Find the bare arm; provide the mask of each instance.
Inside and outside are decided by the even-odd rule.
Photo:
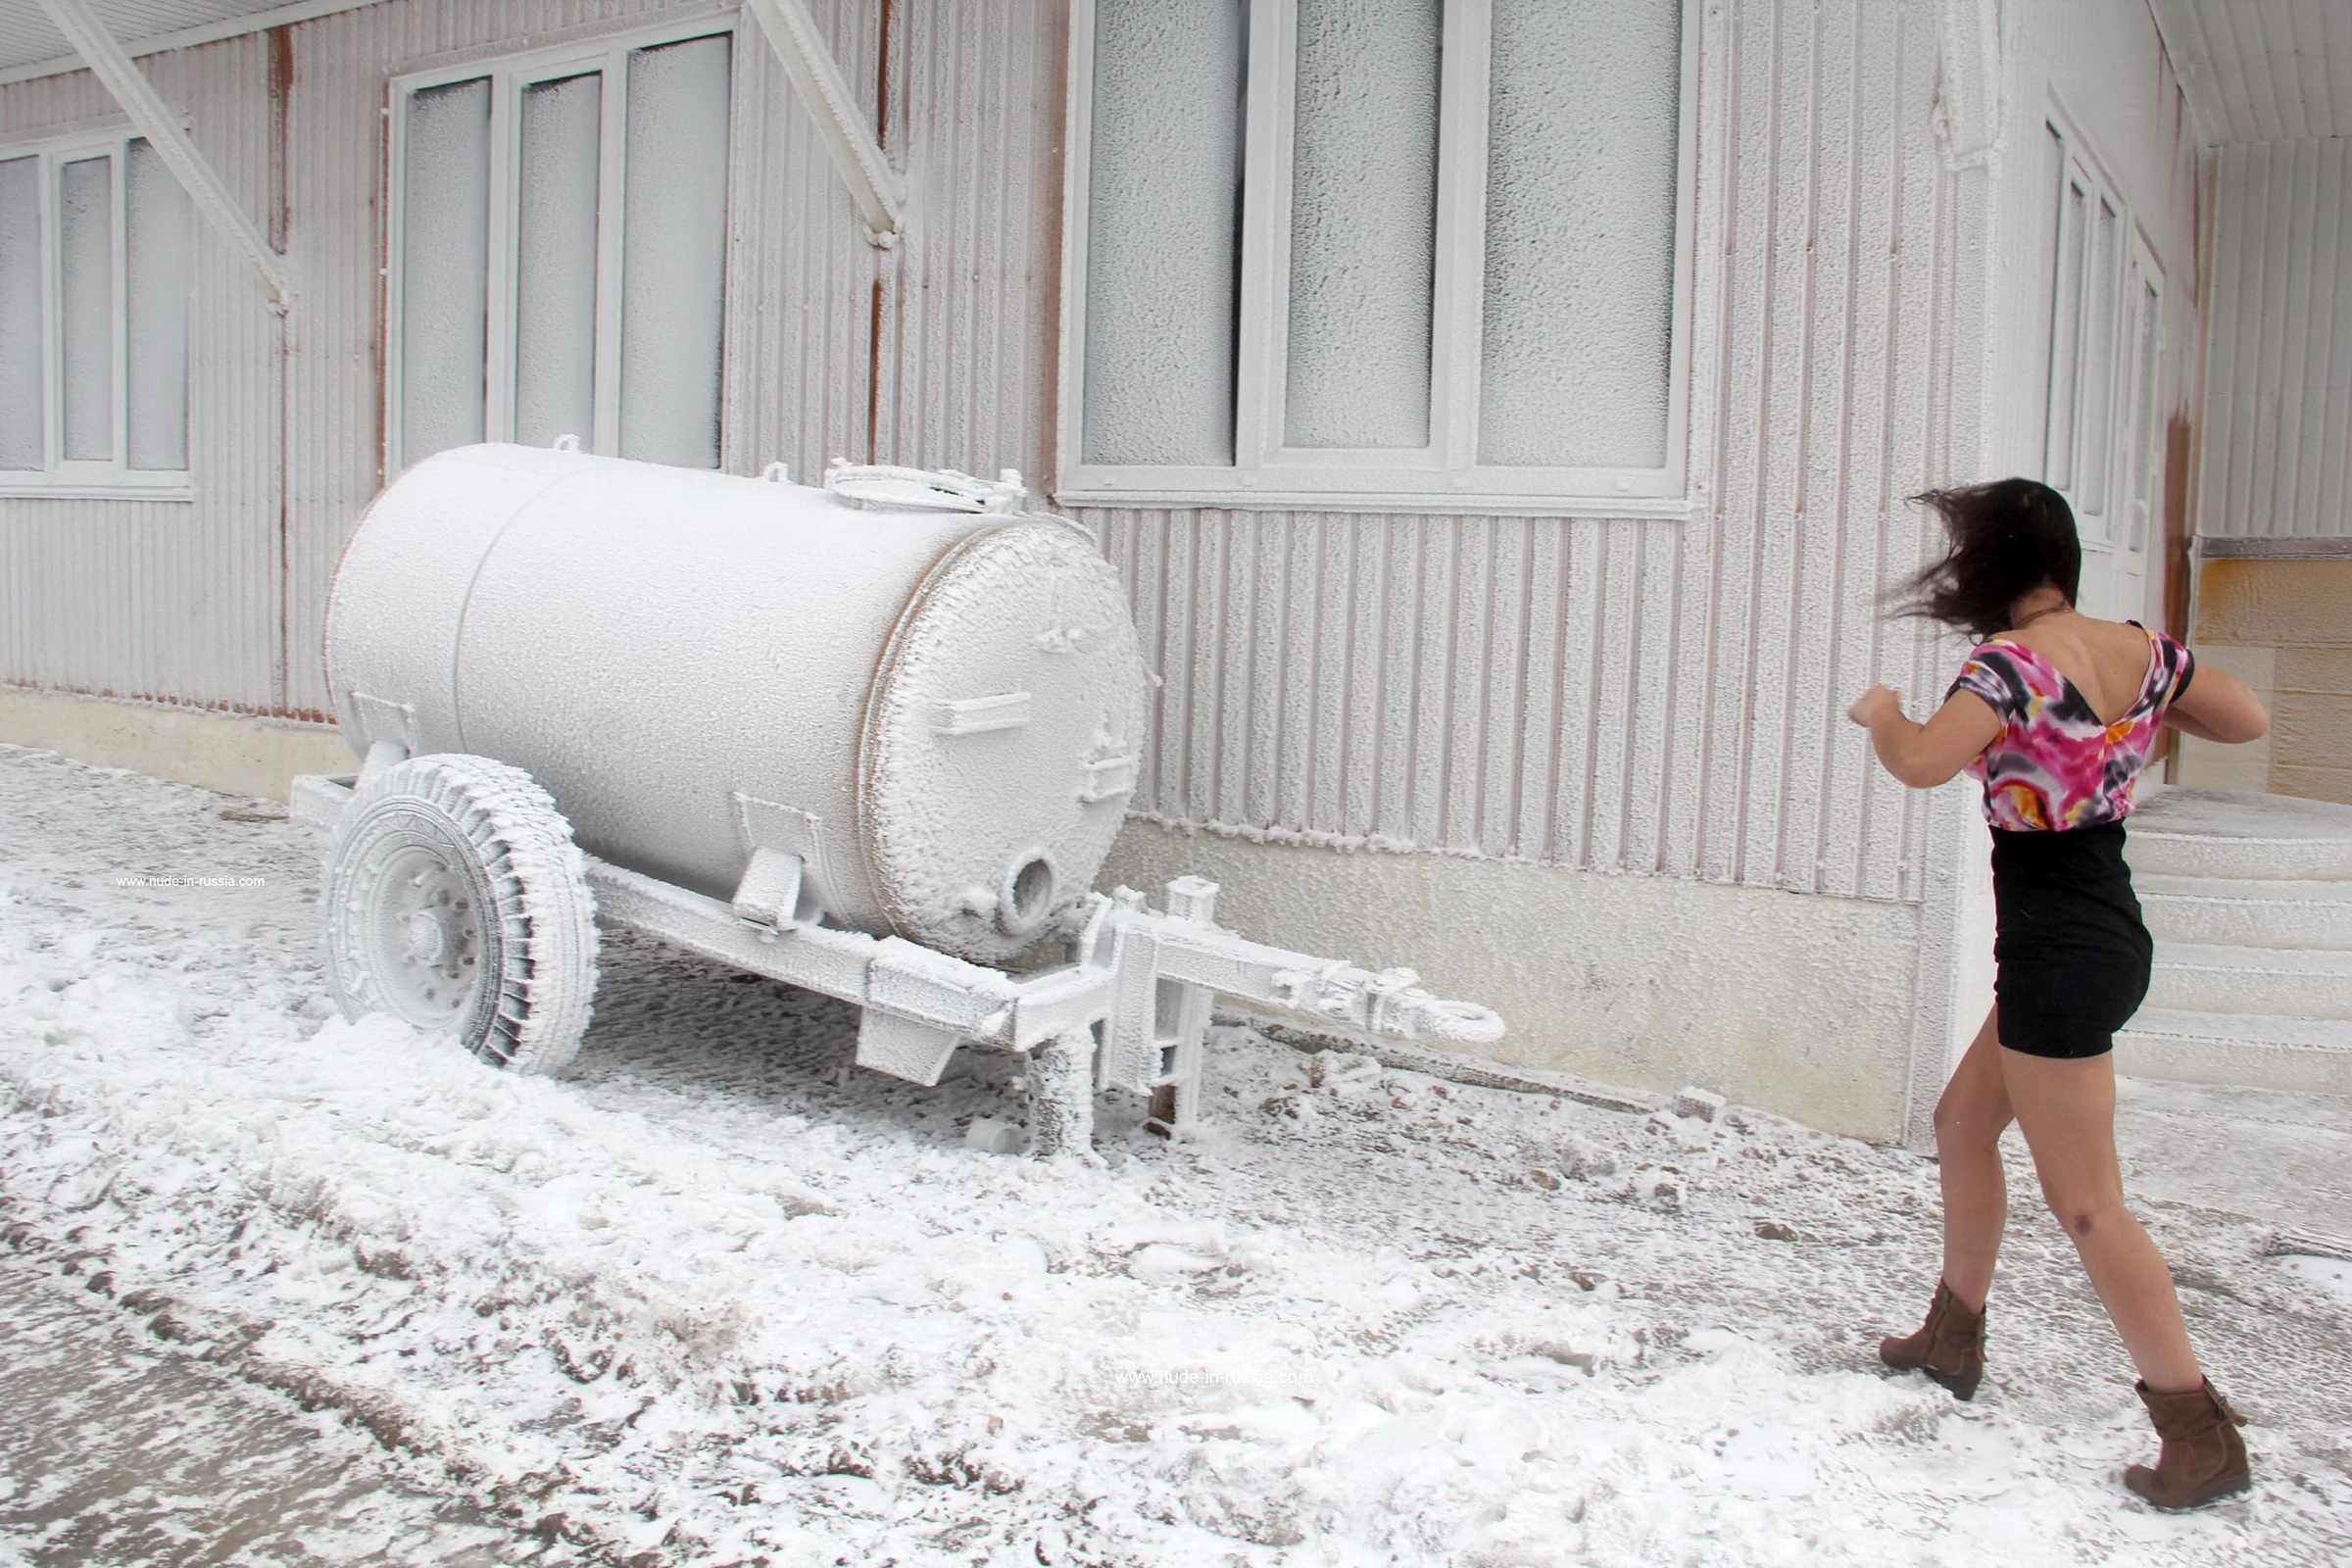
[[[2225,744],[2237,744],[2259,739],[2269,731],[2269,715],[2260,699],[2242,681],[2201,662],[2191,678],[2188,687],[2168,710],[2165,722],[2190,735]]]
[[[1878,760],[1895,779],[1912,788],[1931,788],[1950,780],[2001,733],[2003,721],[1988,704],[1969,691],[1955,692],[1924,725],[1903,715],[1899,695],[1885,687],[1874,687],[1849,709],[1848,718],[1869,730]]]

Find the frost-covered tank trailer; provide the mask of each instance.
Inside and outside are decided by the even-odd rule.
[[[1434,998],[1404,968],[1375,972],[1249,941],[1211,923],[1215,886],[1181,877],[1154,910],[1135,892],[1092,889],[1137,779],[1150,682],[1119,582],[1085,532],[1065,519],[1023,513],[1020,481],[835,464],[822,488],[684,469],[496,444],[456,450],[416,464],[369,508],[338,567],[326,624],[327,680],[357,774],[296,780],[296,816],[330,833],[323,901],[330,984],[347,1014],[385,1010],[517,1071],[551,1070],[575,1051],[593,1004],[600,915],[747,970],[858,1004],[858,1062],[927,1086],[962,1043],[1029,1054],[1033,1148],[1085,1148],[1096,1081],[1151,1096],[1154,1121],[1173,1131],[1198,1115],[1202,1036],[1215,993],[1410,1039],[1475,1046],[1502,1033],[1489,1008]]]

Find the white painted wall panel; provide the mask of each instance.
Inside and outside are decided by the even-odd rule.
[[[2247,538],[2352,537],[2352,138],[2224,146],[2216,158],[2208,351],[2196,525],[2200,534]]]

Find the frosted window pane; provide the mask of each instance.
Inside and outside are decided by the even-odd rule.
[[[441,450],[481,441],[484,434],[488,262],[490,81],[478,78],[416,92],[409,98],[402,239],[401,463],[406,466]]]
[[[65,164],[60,172],[60,285],[62,341],[64,456],[70,460],[111,461],[114,457],[113,181],[112,160],[104,157]]]
[[[2115,281],[2119,220],[2115,210],[2103,200],[2097,203],[2086,285],[2083,329],[2086,347],[2081,395],[2083,409],[2080,439],[2080,510],[2095,515],[2105,512],[2113,414],[2113,369],[2116,318]]]
[[[39,161],[31,157],[0,162],[0,469],[38,469],[44,466],[43,439]]]
[[[1232,464],[1248,0],[1099,0],[1096,15],[1087,254],[1083,454],[1089,464]]]
[[[1664,466],[1675,318],[1675,162],[1682,110],[1682,0],[1495,0],[1487,143],[1487,309],[1480,391],[1481,463],[1623,468]]]
[[[1298,13],[1291,234],[1289,345],[1285,421],[1288,446],[1417,448],[1428,444],[1440,50],[1443,7],[1438,0],[1302,0]]]
[[[2062,489],[2073,489],[2074,461],[2084,240],[2085,193],[2082,185],[2062,172],[2055,261],[2050,357],[2050,393],[2045,454],[2045,482]]]
[[[1496,0],[1494,4],[1479,460],[1492,465],[1659,467],[1666,463],[1671,380],[1683,0]]]
[[[592,442],[594,419],[601,74],[590,74],[530,85],[522,93],[514,385],[514,437],[521,444],[543,446],[567,433]]]
[[[150,144],[141,138],[128,144],[125,182],[126,211],[128,466],[137,469],[184,470],[187,466],[188,356],[190,298],[191,209],[183,190]]]
[[[687,466],[715,467],[719,460],[721,345],[725,255],[729,98],[729,39],[719,36],[632,52],[629,69],[624,174],[620,439],[623,457]]]

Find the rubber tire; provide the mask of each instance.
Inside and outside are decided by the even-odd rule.
[[[322,891],[330,988],[347,1018],[384,1009],[401,1015],[374,970],[376,944],[367,939],[369,911],[383,891],[386,863],[405,848],[426,846],[443,855],[475,892],[472,907],[491,916],[472,923],[480,954],[471,997],[454,1027],[466,1049],[489,1063],[520,1073],[558,1070],[573,1056],[590,1019],[597,981],[597,931],[585,861],[560,809],[527,772],[485,758],[439,753],[396,762],[359,785],[336,826]]]

